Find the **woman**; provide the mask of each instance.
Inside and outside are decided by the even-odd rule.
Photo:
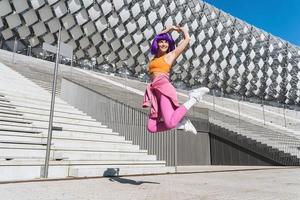
[[[147,127],[148,131],[153,132],[153,133],[177,128],[192,132],[196,135],[197,131],[190,121],[184,117],[186,113],[193,105],[201,100],[203,95],[209,91],[209,88],[204,87],[193,90],[189,93],[189,100],[180,106],[178,103],[176,91],[169,81],[169,73],[173,64],[187,46],[190,40],[188,32],[182,27],[177,26],[173,26],[166,29],[156,36],[152,42],[151,51],[154,57],[149,64],[149,75],[152,82],[147,87],[144,97],[144,102],[143,107],[151,107]],[[175,48],[175,42],[169,34],[172,31],[176,31],[179,33],[183,33],[184,37],[183,41]]]

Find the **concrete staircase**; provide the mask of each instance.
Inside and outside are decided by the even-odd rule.
[[[210,116],[210,122],[234,132],[235,132],[248,138],[258,142],[258,143],[265,144],[273,148],[291,155],[300,161],[300,140],[299,136],[288,132],[273,130],[262,125],[253,123],[249,123],[249,121],[244,121],[243,119],[239,120],[237,118],[231,117],[227,115],[219,113],[214,113],[212,112]]]
[[[62,128],[62,131],[54,130],[51,147],[49,175],[50,178],[62,178],[70,176],[80,177],[87,176],[119,175],[160,173],[173,172],[174,168],[165,166],[165,161],[157,161],[156,155],[148,155],[146,150],[140,150],[138,145],[133,145],[131,141],[127,141],[109,128],[93,119],[77,109],[69,105],[58,97],[56,98],[54,117],[54,122],[53,126]],[[46,151],[50,102],[51,97],[50,93],[8,67],[0,63],[0,172],[0,181],[32,179],[39,178],[43,168]]]

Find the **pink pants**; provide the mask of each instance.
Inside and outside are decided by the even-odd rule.
[[[185,115],[187,111],[187,109],[182,105],[175,110],[170,99],[159,92],[155,92],[159,103],[159,115],[157,119],[155,119],[149,118],[148,121],[147,128],[149,132],[153,132],[153,133],[157,132],[166,131],[175,128]],[[162,117],[163,121],[160,120]]]

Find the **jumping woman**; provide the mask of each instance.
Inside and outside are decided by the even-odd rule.
[[[143,107],[150,107],[150,113],[147,126],[148,131],[154,133],[169,130],[175,128],[191,132],[195,134],[198,133],[190,121],[185,116],[187,112],[193,105],[202,100],[202,96],[210,90],[204,87],[189,91],[189,100],[183,104],[179,106],[176,90],[170,82],[169,79],[169,74],[172,66],[185,49],[189,43],[190,39],[188,32],[182,27],[177,26],[173,26],[165,29],[159,34],[155,36],[151,46],[151,54],[155,55],[148,65],[148,70],[151,83],[147,85],[144,97],[144,102]],[[175,48],[175,43],[170,34],[173,30],[183,34],[184,37],[180,44]]]

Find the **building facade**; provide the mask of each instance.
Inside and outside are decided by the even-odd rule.
[[[300,48],[280,39],[230,15],[204,2],[197,0],[146,0],[142,1],[134,0],[0,0],[0,12],[1,48],[13,51],[14,41],[18,41],[17,52],[38,55],[42,53],[41,47],[44,42],[55,45],[57,41],[59,27],[62,26],[61,40],[73,47],[74,59],[78,63],[91,62],[99,69],[116,73],[127,73],[132,76],[145,77],[148,62],[151,57],[149,49],[154,36],[167,26],[174,25],[183,25],[188,30],[191,37],[190,45],[179,59],[174,67],[170,79],[176,84],[187,87],[203,85],[229,94],[233,93],[248,97],[253,97],[264,100],[271,100],[291,104],[300,104]],[[176,33],[172,33],[173,38],[178,42],[182,37]]]

